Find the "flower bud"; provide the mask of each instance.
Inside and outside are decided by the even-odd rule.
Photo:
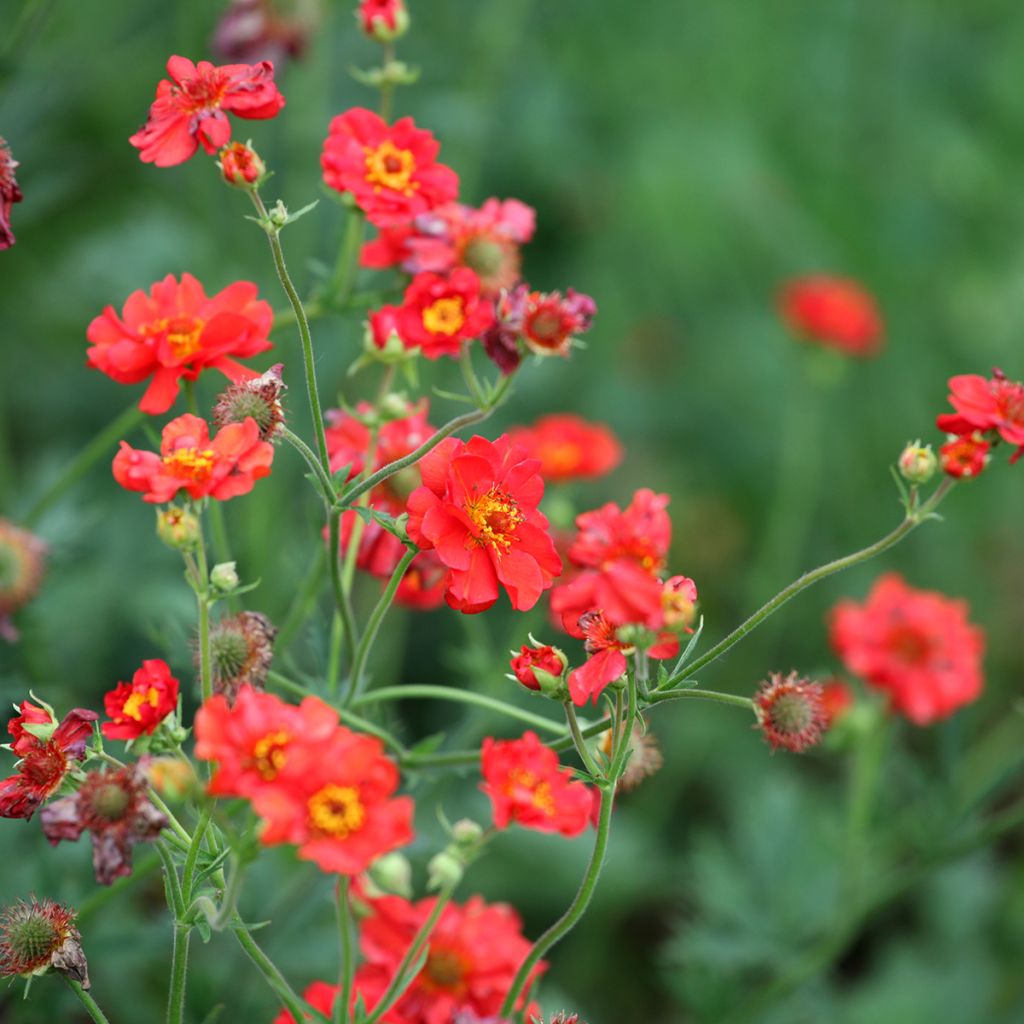
[[[369,872],[370,878],[375,885],[385,893],[395,894],[411,900],[412,894],[412,871],[408,859],[399,852],[391,852],[376,859],[370,867]]]
[[[210,582],[214,589],[221,593],[226,593],[237,589],[241,583],[237,570],[235,561],[215,564],[210,572]]]
[[[178,803],[194,797],[199,797],[203,791],[203,787],[190,762],[176,756],[160,756],[140,759],[139,765],[154,790],[166,799]]]
[[[664,582],[662,596],[662,605],[665,625],[668,629],[690,631],[696,612],[697,589],[693,580],[685,576],[675,575]]]
[[[259,187],[267,175],[264,162],[248,143],[233,142],[221,149],[219,164],[224,180],[230,185],[249,190]]]
[[[901,453],[898,460],[898,468],[901,475],[905,480],[914,485],[922,485],[928,482],[934,474],[938,466],[938,460],[930,445],[921,445],[920,441],[909,442]]]
[[[428,890],[436,890],[457,885],[464,873],[464,866],[461,860],[448,851],[443,851],[433,856],[428,865]]]
[[[183,551],[194,550],[198,545],[200,537],[200,525],[198,517],[188,509],[171,504],[165,509],[157,509],[157,532],[159,539],[172,549]]]
[[[451,834],[455,843],[461,846],[470,846],[479,842],[483,835],[483,829],[478,823],[468,818],[457,820],[452,826]]]
[[[356,15],[363,33],[372,39],[383,44],[393,42],[407,31],[410,20],[403,0],[362,0]]]
[[[510,666],[516,679],[527,688],[544,693],[549,696],[554,695],[554,691],[564,690],[563,678],[568,664],[568,658],[560,649],[547,645],[538,645],[531,646],[523,645],[519,654],[512,657]]]

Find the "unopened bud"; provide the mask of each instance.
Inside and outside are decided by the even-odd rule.
[[[938,466],[938,460],[930,445],[921,445],[920,441],[908,442],[898,459],[898,469],[903,478],[913,485],[922,485],[928,482],[934,474]]]
[[[178,802],[201,795],[203,787],[192,766],[188,761],[176,756],[160,756],[140,760],[140,766],[155,791],[167,800]]]
[[[363,32],[369,37],[380,43],[391,43],[404,34],[411,23],[403,0],[362,0],[356,14]]]
[[[259,155],[247,144],[233,142],[221,149],[219,164],[224,179],[229,185],[250,190],[258,187],[266,177],[266,167]]]
[[[188,509],[173,505],[157,511],[157,535],[168,546],[176,550],[187,551],[197,547],[200,537],[200,525],[198,517]]]
[[[457,885],[464,873],[464,867],[461,860],[446,850],[433,856],[428,865],[428,889],[436,890]]]
[[[558,648],[548,645],[537,645],[532,646],[523,645],[519,653],[511,659],[510,666],[515,677],[520,683],[530,689],[540,691],[548,696],[563,699],[565,687],[564,677],[568,662],[566,655]]]
[[[240,580],[236,567],[236,561],[217,563],[210,571],[210,582],[214,589],[222,593],[226,593],[237,589],[240,584]]]
[[[451,832],[452,837],[456,844],[467,846],[477,843],[483,837],[483,829],[478,823],[470,819],[466,818],[457,821],[452,825]]]
[[[379,889],[386,893],[396,894],[410,900],[412,896],[412,870],[408,860],[401,853],[393,852],[380,857],[373,862],[369,870],[370,877]]]

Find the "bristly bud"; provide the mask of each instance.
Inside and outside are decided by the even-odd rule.
[[[57,970],[87,989],[90,985],[86,960],[80,944],[80,934],[74,926],[75,912],[50,900],[37,901],[33,895],[28,902],[20,901],[4,910],[0,916],[0,977],[18,975],[26,977],[43,974],[50,969]]]
[[[18,635],[10,620],[10,615],[29,602],[37,592],[43,575],[46,544],[32,533],[17,527],[7,520],[0,518],[0,636],[14,643]]]
[[[221,593],[227,593],[238,588],[240,584],[240,580],[237,570],[237,565],[235,561],[215,564],[210,571],[209,580],[214,589]]]
[[[157,533],[160,540],[172,549],[183,551],[194,550],[198,545],[201,533],[199,519],[191,510],[171,504],[165,509],[157,509]]]
[[[264,614],[244,611],[222,619],[210,629],[210,645],[214,693],[221,694],[232,704],[240,688],[247,684],[257,690],[263,690],[272,659],[272,646],[277,629]]]
[[[910,483],[917,486],[925,484],[931,479],[938,467],[938,460],[930,445],[922,446],[919,440],[907,444],[899,456],[897,465],[901,476]]]
[[[281,373],[284,364],[276,364],[261,376],[250,380],[231,384],[218,398],[212,412],[213,423],[219,428],[231,423],[242,423],[248,416],[254,420],[259,428],[261,441],[271,440],[278,426],[285,422],[280,396],[286,388]]]
[[[219,151],[219,165],[225,182],[232,186],[250,190],[258,188],[267,176],[265,164],[249,143],[232,142]]]
[[[759,727],[772,748],[782,747],[797,753],[819,742],[829,723],[821,685],[801,677],[794,671],[784,677],[779,673],[770,673],[768,679],[762,682],[753,702]]]

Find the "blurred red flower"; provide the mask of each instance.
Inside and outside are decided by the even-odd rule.
[[[979,431],[957,436],[939,448],[939,460],[944,473],[955,478],[970,478],[979,475],[985,468],[989,460],[991,445],[984,439]]]
[[[15,244],[15,238],[10,227],[10,217],[13,204],[23,201],[23,196],[18,186],[14,173],[15,169],[20,165],[14,160],[4,139],[0,136],[0,251],[6,250]]]
[[[850,279],[821,275],[812,275],[792,280],[785,284],[779,295],[780,313],[787,326],[799,337],[817,342],[850,355],[866,357],[877,354],[883,343],[883,324],[874,299],[861,285]]]
[[[509,432],[510,441],[524,448],[541,462],[541,474],[546,480],[553,481],[599,477],[611,471],[620,463],[623,454],[622,447],[612,431],[604,424],[590,423],[575,414],[561,413],[541,417],[532,426],[512,428]]]
[[[104,698],[105,712],[110,720],[101,726],[103,737],[110,739],[133,740],[145,734],[152,734],[164,719],[176,709],[179,692],[179,681],[171,675],[170,667],[161,659],[144,660],[142,666],[135,672],[131,682],[119,682],[116,688],[108,692]]]

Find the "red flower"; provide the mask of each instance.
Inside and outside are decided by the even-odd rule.
[[[458,1014],[469,1012],[485,1019],[498,1013],[517,971],[532,946],[521,933],[521,920],[512,908],[504,904],[486,904],[478,897],[471,897],[464,905],[446,904],[427,943],[427,958],[424,966],[395,1006],[383,1015],[381,1024],[451,1024]],[[355,976],[355,990],[364,997],[368,1008],[373,1008],[393,976],[414,937],[434,909],[434,897],[413,903],[394,895],[372,900],[372,913],[360,926],[360,947],[365,960]],[[537,1010],[522,998],[516,1006],[527,1018]],[[531,974],[526,990],[548,965],[541,961]]]
[[[478,210],[459,203],[449,203],[406,224],[382,229],[377,239],[364,245],[361,256],[362,266],[379,269],[397,266],[411,275],[426,272],[446,274],[458,267],[468,267],[478,275],[483,295],[494,297],[504,289],[511,289],[518,283],[520,270],[520,246],[531,240],[535,226],[535,210],[516,199],[502,201],[490,197]]]
[[[391,797],[400,782],[398,768],[383,753],[382,743],[375,737],[358,734],[338,725],[326,742],[310,743],[302,736],[288,748],[286,758],[273,784],[259,788],[251,797],[255,811],[265,820],[259,839],[265,844],[293,843],[299,846],[298,857],[318,863],[322,870],[353,876],[366,869],[378,856],[412,841],[413,798]]]
[[[946,474],[955,478],[969,478],[979,475],[985,468],[990,458],[990,443],[984,439],[978,431],[969,434],[957,436],[939,448],[939,460],[943,470]]]
[[[479,337],[494,322],[492,305],[481,298],[479,280],[473,271],[460,266],[446,278],[432,273],[417,274],[406,290],[402,304],[396,315],[398,332],[407,348],[418,347],[426,358],[433,360],[443,356],[459,357],[465,341]]]
[[[409,21],[403,0],[360,0],[360,5],[356,14],[363,32],[370,37],[381,42],[391,42],[406,30]]]
[[[209,496],[218,500],[226,500],[250,492],[256,480],[269,474],[274,450],[272,444],[260,440],[259,426],[253,418],[223,427],[211,441],[206,421],[186,413],[163,427],[161,453],[136,450],[123,441],[113,463],[113,474],[119,485],[131,491],[143,492],[143,500],[154,503],[168,502],[183,488],[195,500]]]
[[[110,885],[118,878],[131,875],[132,846],[139,842],[154,842],[169,820],[148,801],[148,782],[136,766],[130,765],[119,769],[90,772],[76,794],[55,800],[40,811],[40,818],[44,834],[53,846],[63,841],[77,841],[85,830],[92,833],[94,873],[99,884]]]
[[[799,752],[819,742],[829,723],[821,686],[793,673],[784,677],[779,673],[770,673],[768,679],[763,681],[754,699],[754,707],[760,728],[773,750],[780,746],[793,752]]]
[[[622,446],[609,428],[601,424],[590,423],[572,414],[553,414],[541,418],[531,427],[515,428],[508,433],[512,442],[521,446],[541,462],[541,474],[547,481],[562,481],[582,477],[588,478],[599,477],[613,470],[622,459]]]
[[[548,521],[537,508],[545,486],[538,472],[539,464],[502,436],[494,443],[476,435],[467,443],[448,437],[419,462],[423,484],[408,497],[409,519],[407,529],[410,537],[420,548],[433,549],[448,568],[445,598],[451,607],[469,613],[485,610],[497,600],[500,585],[504,587],[515,610],[531,609],[563,567],[548,533]]]
[[[218,762],[208,788],[210,795],[248,797],[274,783],[291,756],[296,742],[308,745],[327,744],[338,726],[338,713],[318,698],[306,697],[298,707],[285,703],[275,696],[242,685],[233,704],[223,695],[214,696],[199,709],[195,717],[196,758]]]
[[[847,713],[854,705],[854,695],[850,686],[840,679],[833,679],[821,685],[823,707],[828,729]]]
[[[985,643],[982,631],[968,622],[966,602],[950,599],[937,592],[913,589],[897,573],[880,576],[862,606],[852,601],[841,601],[831,612],[831,643],[849,669],[889,695],[893,708],[920,726],[951,715],[958,708],[977,699],[983,687],[981,660]]]
[[[510,666],[517,680],[529,689],[540,691],[541,687],[533,670],[538,669],[560,679],[564,673],[566,665],[565,655],[553,647],[545,645],[539,646],[531,646],[523,645],[519,654],[513,656]]]
[[[780,313],[786,324],[797,335],[854,356],[872,356],[881,349],[883,342],[883,328],[881,318],[873,298],[856,282],[850,279],[820,275],[813,275],[792,280],[783,287],[779,297]]]
[[[436,551],[431,550],[418,553],[403,576],[396,591],[395,598],[396,603],[411,608],[424,611],[434,609],[444,603],[447,569],[438,556]]]
[[[342,193],[350,192],[371,223],[380,226],[396,225],[454,199],[458,190],[458,177],[450,168],[434,162],[440,147],[431,132],[417,128],[411,118],[406,117],[389,126],[374,112],[362,108],[354,108],[332,119],[320,160],[326,185]]]
[[[336,998],[340,992],[340,985],[331,985],[321,981],[313,981],[303,993],[303,999],[312,1007],[329,1016],[332,1012]],[[272,1024],[296,1024],[294,1016],[288,1010],[282,1010],[274,1020]]]
[[[14,171],[19,165],[12,157],[9,149],[4,139],[0,136],[0,252],[14,245],[15,238],[10,228],[10,217],[13,204],[22,201],[23,197],[15,178]]]
[[[581,706],[591,697],[596,704],[598,695],[610,684],[621,678],[627,670],[627,653],[632,653],[634,648],[618,639],[613,625],[601,611],[590,611],[579,617],[577,629],[585,639],[585,650],[590,657],[584,664],[569,673],[568,680],[569,693],[574,703]]]
[[[144,735],[151,735],[163,720],[176,709],[179,691],[179,682],[171,674],[169,666],[160,659],[145,660],[134,675],[131,683],[119,682],[116,688],[105,695],[104,702],[106,714],[112,720],[102,724],[102,733],[106,739],[132,740]]]
[[[644,488],[636,492],[630,504],[624,511],[612,502],[576,517],[578,533],[569,551],[569,560],[583,570],[569,582],[554,588],[550,605],[570,635],[581,636],[577,622],[582,614],[600,608],[614,626],[635,623],[659,630],[664,623],[664,585],[656,576],[664,567],[671,536],[671,524],[666,511],[668,497]]]
[[[995,369],[990,381],[978,375],[960,375],[949,379],[949,400],[958,414],[943,414],[936,419],[939,428],[958,435],[972,435],[977,431],[995,430],[1009,444],[1019,447],[1012,461],[1016,461],[1024,451],[1024,384],[1008,380],[1001,370]]]
[[[58,725],[49,711],[23,701],[19,715],[8,723],[8,730],[13,738],[12,750],[20,759],[17,774],[0,781],[0,817],[29,819],[43,802],[56,792],[71,766],[71,760],[84,760],[86,744],[92,732],[92,724],[99,717],[94,711],[79,708],[73,709]]]
[[[584,783],[573,781],[572,770],[560,768],[557,754],[543,744],[532,731],[527,731],[519,740],[497,741],[490,737],[484,739],[481,751],[481,768],[485,783],[481,787],[491,800],[495,827],[502,829],[514,821],[528,828],[570,836],[578,835],[588,827],[593,803],[593,793]]]
[[[166,64],[170,80],[160,80],[146,124],[128,140],[140,151],[140,160],[164,167],[183,163],[193,155],[201,144],[207,153],[212,154],[229,142],[232,134],[228,112],[247,119],[265,119],[274,117],[286,103],[273,81],[273,65],[266,60],[255,65],[235,64],[218,67],[201,60],[198,65],[181,56],[172,56]]]
[[[134,384],[153,377],[139,405],[143,412],[158,414],[168,411],[178,395],[180,380],[195,380],[204,369],[215,368],[235,382],[258,376],[234,359],[251,357],[272,347],[268,337],[274,315],[269,303],[257,299],[256,285],[240,280],[208,299],[202,285],[190,274],[185,273],[179,284],[172,274],[152,285],[149,293],[138,290],[128,297],[121,318],[110,305],[90,325],[86,334],[92,345],[87,354],[87,363],[119,383]]]
[[[246,188],[254,185],[258,186],[266,174],[265,164],[256,152],[248,145],[236,141],[223,148],[219,155],[219,163],[224,181],[229,184]]]

